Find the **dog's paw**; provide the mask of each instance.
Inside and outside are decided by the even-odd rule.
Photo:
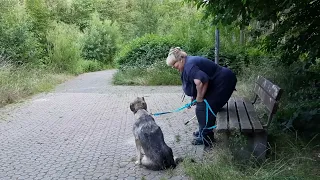
[[[141,165],[141,161],[138,160],[134,163],[137,165]]]
[[[183,162],[184,159],[181,157],[174,157],[174,160],[176,164],[178,164],[182,162]]]

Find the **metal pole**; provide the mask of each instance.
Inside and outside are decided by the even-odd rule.
[[[215,63],[218,64],[219,64],[219,42],[220,44],[219,37],[219,30],[220,29],[216,28],[215,33]]]
[[[240,45],[243,46],[244,44],[244,32],[241,28],[240,30]]]

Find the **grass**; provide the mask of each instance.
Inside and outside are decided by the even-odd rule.
[[[45,92],[50,90],[60,83],[61,83],[73,76],[64,74],[56,74],[47,70],[43,69],[34,68],[28,67],[15,67],[8,65],[10,66],[6,66],[0,67],[0,107],[4,106],[11,103],[18,102],[23,99],[27,97],[41,92]]]
[[[178,144],[181,140],[181,136],[179,135],[175,135],[175,140]]]
[[[179,73],[175,70],[171,68],[167,67],[166,67],[162,64],[155,64],[154,66],[146,67],[134,67],[124,68],[120,70],[114,75],[113,80],[113,84],[118,85],[141,85],[145,86],[156,85],[181,85],[181,82]]]
[[[308,147],[308,145],[299,140],[292,140],[291,137],[282,135],[276,142],[273,142],[268,159],[263,164],[259,165],[254,160],[244,163],[236,160],[229,149],[221,148],[215,148],[213,153],[206,153],[203,162],[194,163],[187,160],[183,162],[183,165],[187,174],[193,179],[202,180],[211,179],[222,180],[231,179],[229,180],[238,179],[244,180],[269,179],[291,179],[311,179],[309,180],[319,179],[320,175],[318,171],[320,163],[319,159],[318,159],[310,153],[312,147]]]

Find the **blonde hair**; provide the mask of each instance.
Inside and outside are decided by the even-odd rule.
[[[180,60],[181,60],[187,56],[186,52],[185,52],[179,47],[174,47],[176,48],[171,48],[169,51],[168,56],[166,60],[166,64],[169,66],[173,66],[175,62],[179,61]]]

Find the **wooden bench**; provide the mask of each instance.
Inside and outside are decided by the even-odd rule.
[[[255,97],[253,102],[250,102],[247,98],[237,97],[231,97],[228,102],[217,115],[217,124],[216,133],[221,133],[225,139],[225,140],[229,140],[230,136],[233,132],[239,132],[247,137],[247,143],[246,152],[260,160],[264,160],[267,148],[267,129],[271,122],[274,114],[276,113],[280,97],[282,93],[282,89],[268,80],[260,76],[258,76],[255,83],[254,88]],[[253,106],[256,102],[258,98],[260,99],[262,104],[265,105],[269,113],[268,119],[266,124],[262,124],[259,120]]]

